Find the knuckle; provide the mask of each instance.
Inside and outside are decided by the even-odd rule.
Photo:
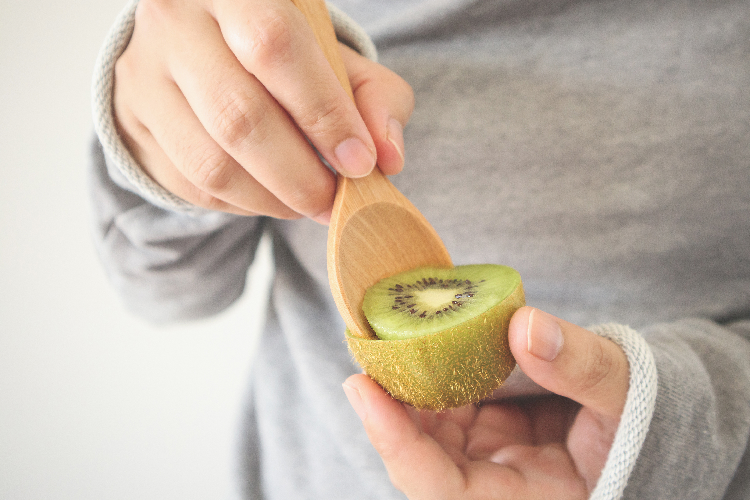
[[[115,85],[115,91],[119,91],[122,86],[122,83],[132,81],[133,78],[137,73],[133,59],[127,56],[130,54],[126,50],[121,57],[118,58],[114,67],[114,80],[119,85]]]
[[[393,89],[393,93],[398,96],[409,113],[413,110],[415,103],[414,91],[411,85],[405,80],[395,73],[389,70],[391,76],[391,80],[388,85]]]
[[[330,183],[326,182],[329,179],[316,178],[308,180],[300,186],[287,186],[283,191],[279,191],[275,194],[289,207],[298,213],[310,216],[318,215],[328,208],[333,205],[334,185],[332,178]]]
[[[401,90],[400,94],[404,100],[406,105],[408,114],[411,114],[415,106],[415,98],[414,91],[411,85],[404,80],[400,78],[401,84]]]
[[[287,187],[286,189],[277,191],[275,194],[280,199],[288,206],[296,211],[304,214],[310,212],[310,194],[306,189],[295,187]]]
[[[404,118],[408,118],[415,106],[415,97],[413,88],[409,83],[396,73],[389,68],[379,65],[375,65],[370,73],[366,73],[355,78],[352,83],[356,94],[358,90],[368,87],[375,87],[377,93],[388,95],[392,101],[398,108],[400,112],[404,113]]]
[[[252,33],[248,41],[248,55],[255,64],[265,67],[272,67],[282,65],[288,61],[293,55],[293,46],[294,34],[291,28],[290,21],[280,10],[269,10],[263,13],[259,13],[253,26]]]
[[[231,184],[232,168],[231,168],[233,161],[230,156],[223,151],[210,147],[201,147],[189,146],[184,156],[185,160],[183,166],[186,176],[199,190],[204,191],[209,195],[220,193],[225,191]]]
[[[126,92],[135,99],[139,94],[139,88],[142,88],[144,81],[154,77],[154,65],[151,61],[145,62],[141,56],[142,54],[141,46],[133,42],[129,44],[115,62],[113,70],[114,88],[114,94]]]
[[[592,342],[586,357],[586,361],[579,380],[579,389],[584,393],[590,393],[598,390],[615,370],[616,362],[609,350],[605,348],[602,341]]]
[[[190,201],[196,205],[206,209],[211,210],[217,211],[222,209],[224,205],[221,201],[209,193],[198,188],[196,188],[189,201]]]
[[[263,126],[268,112],[259,100],[247,95],[229,91],[215,101],[213,115],[212,134],[217,141],[228,148],[234,149],[249,140],[261,141]]]
[[[136,8],[134,20],[136,25],[136,29],[145,29],[149,30],[158,26],[163,26],[173,19],[179,9],[175,0],[141,0]]]
[[[341,129],[342,125],[349,122],[345,120],[350,102],[344,100],[332,98],[328,98],[323,100],[300,115],[296,120],[299,126],[310,136],[324,137],[333,134],[336,130]]]

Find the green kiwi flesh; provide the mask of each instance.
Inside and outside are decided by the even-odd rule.
[[[379,339],[366,339],[352,336],[347,329],[348,345],[356,360],[368,374],[395,398],[418,408],[438,411],[480,401],[488,396],[503,383],[515,366],[515,361],[510,351],[507,334],[510,316],[525,303],[520,275],[510,267],[495,265],[471,265],[452,268],[420,268],[387,278],[370,288],[366,293],[363,311]]]

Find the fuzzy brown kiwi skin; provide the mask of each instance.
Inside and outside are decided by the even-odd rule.
[[[346,336],[349,348],[355,359],[369,376],[378,383],[393,397],[417,408],[439,411],[477,402],[491,395],[508,377],[516,364],[509,347],[508,330],[510,319],[514,312],[526,304],[522,283],[520,281],[515,290],[500,303],[481,315],[458,326],[428,335],[406,339],[394,340],[365,339],[352,336],[347,329]]]

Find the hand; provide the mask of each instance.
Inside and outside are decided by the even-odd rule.
[[[418,411],[391,398],[366,375],[354,375],[345,381],[344,390],[359,416],[372,443],[382,458],[394,485],[412,500],[501,499],[585,499],[595,486],[603,468],[616,431],[628,391],[629,372],[627,358],[617,345],[586,330],[529,307],[523,307],[512,317],[509,334],[511,349],[524,374],[556,395],[471,405],[441,413]]]
[[[119,133],[137,161],[154,180],[181,198],[203,207],[241,214],[291,218],[305,216],[327,223],[335,194],[335,177],[317,157],[311,143],[338,173],[354,177],[368,174],[377,162],[385,174],[397,174],[403,166],[403,128],[414,106],[410,87],[395,74],[341,45],[342,53],[355,94],[356,106],[344,91],[316,43],[302,13],[288,0],[142,0],[137,7],[134,34],[115,67],[114,111]]]

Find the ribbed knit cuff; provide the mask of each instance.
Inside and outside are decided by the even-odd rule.
[[[113,105],[114,73],[115,63],[127,46],[134,30],[135,16],[138,0],[130,0],[121,12],[107,35],[98,55],[92,81],[92,111],[95,130],[108,160],[122,175],[137,193],[152,204],[165,209],[189,213],[205,213],[205,210],[174,195],[152,180],[133,157],[119,136],[115,124]],[[329,10],[339,40],[371,60],[377,60],[377,54],[374,44],[366,33],[348,16],[330,4]]]
[[[329,12],[338,40],[356,51],[366,58],[376,62],[378,57],[376,47],[369,36],[355,21],[342,11],[330,3],[328,5]]]
[[[96,63],[92,83],[92,110],[95,129],[106,156],[138,193],[149,202],[162,208],[184,212],[196,211],[198,208],[167,191],[145,174],[143,170],[122,141],[115,126],[113,103],[114,73],[115,63],[127,46],[133,33],[135,12],[139,0],[131,0],[121,12],[109,32],[100,50]]]
[[[647,433],[654,412],[657,390],[657,371],[655,361],[650,348],[646,342],[638,333],[626,326],[615,324],[603,324],[589,328],[595,333],[616,343],[625,351],[629,364],[629,388],[623,413],[607,460],[598,482],[590,498],[594,500],[615,500],[621,498],[634,467]]]

